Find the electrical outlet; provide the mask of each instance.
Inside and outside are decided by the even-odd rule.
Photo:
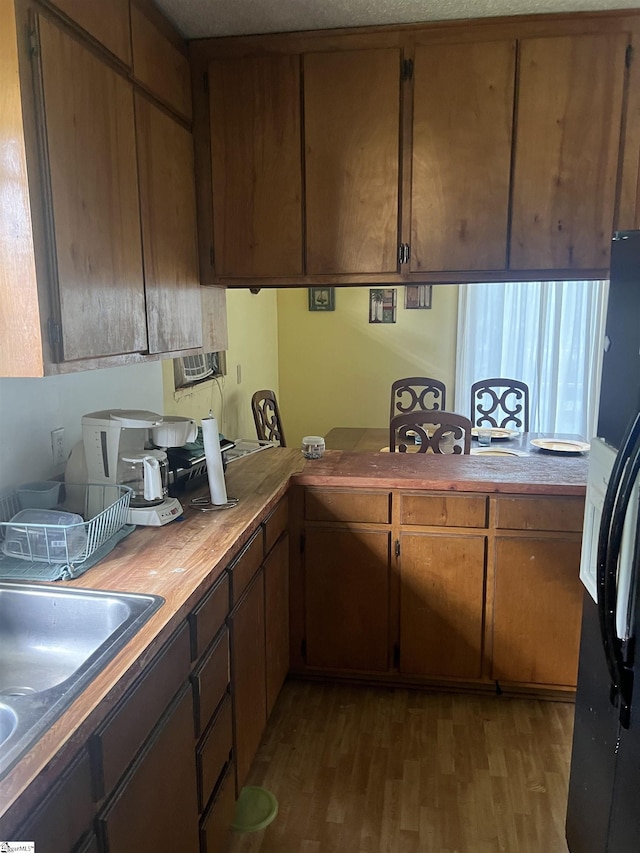
[[[53,464],[56,465],[64,464],[66,460],[64,445],[64,428],[60,427],[51,431],[51,438],[52,456]]]

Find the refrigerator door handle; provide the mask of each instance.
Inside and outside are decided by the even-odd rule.
[[[625,668],[622,652],[622,645],[616,634],[616,607],[618,562],[625,516],[640,465],[640,412],[630,424],[614,464],[605,496],[599,533],[597,556],[597,579],[598,611],[603,648],[611,680],[611,701],[613,705],[619,700],[620,718],[623,725],[628,724],[632,685],[632,673]]]
[[[619,716],[621,725],[625,728],[629,728],[631,702],[633,685],[633,670],[625,665],[623,654],[623,644],[616,634],[616,618],[618,587],[618,568],[625,520],[632,496],[634,485],[640,471],[640,441],[633,449],[624,473],[613,512],[605,572],[604,607],[607,626],[613,639],[610,648],[617,677],[616,683],[619,702]]]

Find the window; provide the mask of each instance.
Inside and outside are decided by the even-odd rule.
[[[459,290],[456,380],[456,411],[467,412],[470,404],[469,389],[474,381],[492,377],[508,377],[526,382],[530,390],[530,430],[534,431],[577,434],[586,437],[594,436],[596,430],[608,281],[556,281],[461,285]]]

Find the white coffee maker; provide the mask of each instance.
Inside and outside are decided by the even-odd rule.
[[[117,409],[86,414],[82,418],[82,430],[87,482],[93,483],[109,483],[126,485],[133,489],[127,522],[131,524],[160,526],[174,520],[182,514],[182,507],[177,499],[168,496],[168,465],[166,453],[162,450],[147,448],[154,430],[163,425],[163,416],[149,411],[123,410]]]

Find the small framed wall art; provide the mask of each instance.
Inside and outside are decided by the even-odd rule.
[[[310,287],[308,290],[308,307],[309,311],[335,311],[335,289],[332,287]]]
[[[369,323],[396,323],[397,288],[377,288],[375,289],[370,289],[369,308]]]
[[[405,285],[405,309],[430,309],[432,306],[432,285]]]

